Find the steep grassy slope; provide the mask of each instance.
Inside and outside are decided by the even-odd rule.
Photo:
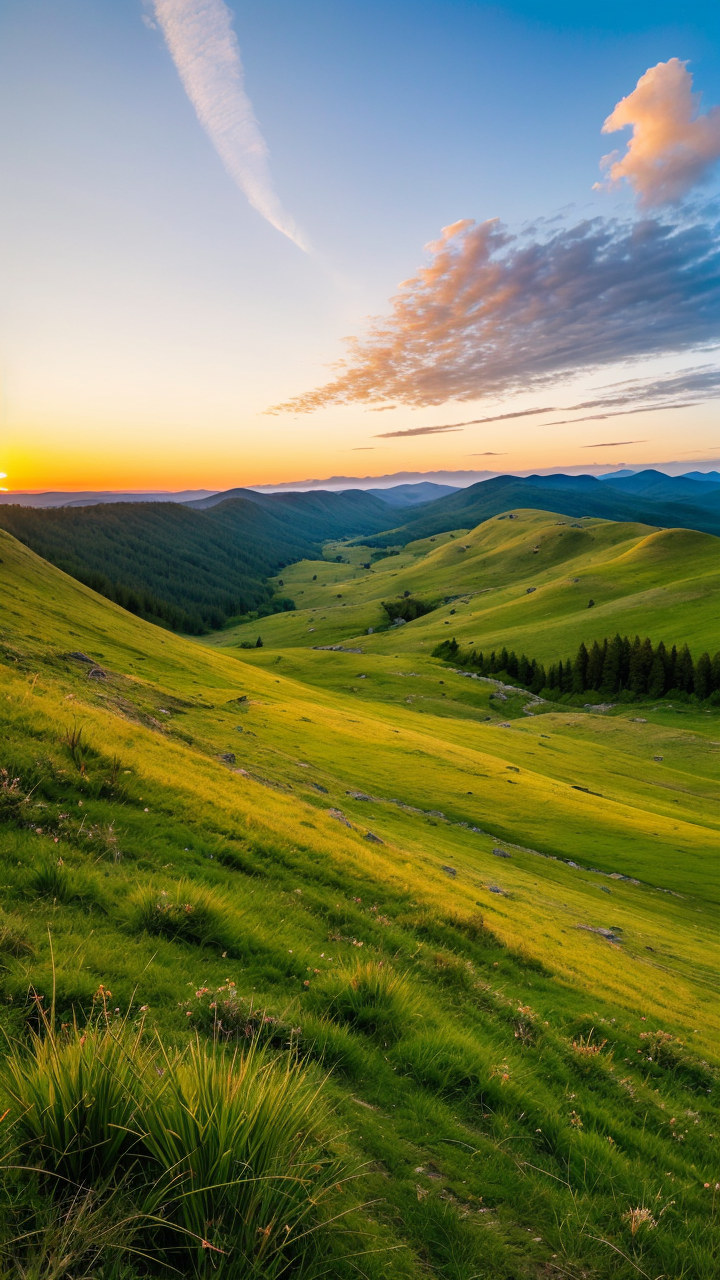
[[[5,769],[0,850],[4,883],[2,1017],[9,1032],[22,1038],[33,1013],[30,985],[50,1002],[54,981],[58,1015],[81,1017],[102,982],[119,1009],[142,1003],[166,1042],[183,1044],[193,1026],[204,1036],[205,990],[234,989],[292,1025],[313,1079],[321,1060],[333,1073],[321,1089],[336,1109],[343,1154],[366,1164],[360,1184],[341,1193],[340,1211],[358,1202],[312,1275],[507,1280],[535,1277],[715,1277],[719,1257],[709,1218],[716,1172],[715,1050],[717,1033],[717,835],[720,776],[716,716],[655,719],[522,713],[523,699],[498,704],[491,685],[464,679],[417,653],[216,650],[160,631],[120,610],[1,535],[3,730]],[[205,931],[166,927],[168,904],[199,902],[202,893],[211,915]],[[196,1249],[181,1273],[207,1275],[218,1258]],[[125,1277],[149,1272],[143,1259],[128,1259]],[[2,1206],[6,1242],[16,1213],[7,1199]],[[315,564],[317,575],[347,573],[347,566]],[[397,647],[418,623],[392,633]],[[438,551],[461,558],[449,537]]]
[[[372,532],[385,526],[391,513],[386,504],[362,492],[261,495],[239,490],[240,496],[205,504],[135,503],[102,504],[85,508],[41,510],[12,505],[0,508],[0,525],[53,564],[139,615],[191,633],[222,625],[224,619],[268,603],[267,577],[280,566],[304,556],[318,554],[324,540]],[[209,511],[188,509],[209,504]]]
[[[473,643],[485,651],[505,645],[548,662],[574,655],[581,640],[588,644],[617,632],[652,636],[653,642],[688,643],[695,654],[718,649],[717,617],[720,606],[720,541],[713,536],[682,529],[655,530],[646,526],[589,520],[578,521],[537,511],[519,510],[487,521],[470,532],[442,535],[410,544],[399,554],[373,563],[366,547],[342,548],[343,556],[352,566],[334,564],[335,548],[327,547],[328,562],[300,562],[283,572],[284,589],[296,600],[297,612],[221,633],[211,641],[223,646],[262,634],[264,642],[280,646],[349,643],[360,635],[365,653],[429,653],[438,642],[453,635],[464,645]],[[397,627],[368,637],[366,629],[387,626],[388,618],[380,602],[400,598],[406,592],[441,607],[403,626],[400,640]]]

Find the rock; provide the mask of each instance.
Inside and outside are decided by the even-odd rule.
[[[535,587],[530,587],[526,589],[526,593],[529,594],[534,592],[538,589]]]
[[[374,629],[373,627],[369,627],[368,629],[367,627],[367,634],[370,635],[374,633]]]
[[[492,850],[493,857],[494,856],[507,859],[511,857],[510,853],[503,849],[497,847]]]
[[[449,866],[443,865],[441,869],[444,873],[454,879],[457,875],[457,870],[454,868]]]
[[[107,674],[104,670],[97,666],[93,666],[88,672],[88,679],[107,679]]]
[[[659,755],[655,755],[653,758],[655,762],[662,762],[663,760],[663,756]]]
[[[314,782],[310,784],[315,790],[324,794],[328,794],[328,789],[321,785]]]
[[[231,752],[227,752],[220,755],[220,759],[224,762],[233,766],[236,762],[236,758],[235,754]]]
[[[500,887],[496,885],[488,885],[488,891],[496,895],[505,896],[509,896],[507,892]]]
[[[333,651],[357,654],[361,654],[362,650],[359,648],[347,648],[340,644],[331,645],[313,646],[313,649],[319,651]]]
[[[365,801],[370,801],[371,797],[364,793],[357,791],[351,790],[346,791],[346,795],[356,800]]]
[[[589,931],[602,937],[611,942],[618,943],[622,941],[613,930],[600,927],[595,927],[583,924],[579,924],[573,927],[579,930]]]
[[[371,842],[379,844],[384,844],[383,840],[375,834],[369,831],[368,831],[363,838]]]
[[[68,658],[83,662],[92,665],[94,664],[94,660],[87,655],[79,651],[74,651],[67,655]]]
[[[645,718],[637,717],[636,718],[632,718],[631,722],[636,723],[647,723],[647,720]]]
[[[330,809],[328,812],[329,816],[340,822],[347,827],[350,828],[351,824],[340,810],[336,809]]]

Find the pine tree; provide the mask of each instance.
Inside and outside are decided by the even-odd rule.
[[[586,689],[595,690],[599,690],[601,682],[604,659],[604,652],[596,640],[592,646],[589,655],[586,678]]]
[[[676,667],[676,687],[680,690],[686,693],[692,693],[694,686],[694,669],[693,662],[689,648],[687,644],[685,644],[678,656]]]
[[[694,681],[694,692],[701,701],[709,696],[712,691],[712,665],[710,657],[708,653],[704,652],[699,658],[695,666]]]
[[[612,694],[617,692],[620,688],[623,651],[623,641],[618,633],[608,647],[603,665],[601,689],[603,693]]]
[[[673,645],[668,658],[667,667],[667,671],[666,688],[668,692],[679,688],[678,681],[678,654],[676,646]]]
[[[563,693],[572,693],[573,689],[573,682],[574,676],[572,660],[569,658],[565,665],[562,686]]]
[[[520,683],[526,685],[530,683],[531,675],[531,665],[525,654],[523,653],[520,658],[518,664],[518,679]]]
[[[503,647],[499,659],[499,669],[504,672],[508,672],[509,655],[506,647]]]
[[[517,656],[515,651],[511,651],[509,655],[507,666],[508,674],[513,678],[517,678],[519,665]]]
[[[263,643],[262,638],[258,636],[255,647],[263,647]]]
[[[628,686],[631,691],[636,694],[641,694],[645,692],[647,687],[641,643],[640,638],[636,635],[634,642],[632,643],[629,663]]]
[[[712,687],[713,691],[720,689],[720,651],[718,651],[712,659]]]
[[[662,657],[658,651],[655,655],[651,669],[648,677],[647,688],[647,692],[651,698],[657,698],[662,696],[665,691],[666,672]]]
[[[585,643],[581,641],[573,668],[573,685],[572,692],[577,693],[583,693],[586,687],[586,679],[589,656]]]
[[[538,694],[546,685],[546,673],[543,666],[533,661],[532,665],[533,669],[531,685],[531,691]]]

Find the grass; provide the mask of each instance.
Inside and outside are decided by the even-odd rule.
[[[602,716],[555,705],[524,714],[525,698],[497,699],[493,682],[466,679],[424,654],[414,630],[444,624],[435,613],[351,645],[363,654],[311,650],[307,642],[246,652],[183,640],[132,617],[2,537],[2,773],[0,1018],[7,1040],[0,1112],[6,1137],[0,1210],[6,1273],[128,1280],[177,1268],[189,1276],[242,1263],[248,1275],[487,1278],[666,1276],[714,1280],[719,1261],[712,1192],[717,1180],[717,854],[720,724],[693,705],[624,707]],[[343,590],[341,573],[362,585],[369,572],[328,560],[290,568]],[[499,575],[517,554],[517,600],[524,551],[511,549],[519,528],[500,522]],[[382,583],[380,597],[439,592],[441,579]],[[261,1186],[227,1173],[227,1152],[268,1172]],[[247,1224],[266,1202],[275,1216],[266,1243]],[[413,550],[375,563],[376,574],[406,573]],[[645,536],[621,526],[602,535],[616,550]],[[465,560],[448,536],[422,552]],[[101,663],[107,679],[91,681],[75,650]],[[80,768],[67,739],[82,730]]]
[[[42,1034],[33,1034],[28,1048],[12,1047],[4,1065],[2,1087],[18,1112],[6,1145],[4,1167],[26,1190],[26,1204],[18,1194],[10,1217],[31,1211],[31,1188],[56,1205],[59,1218],[72,1221],[77,1238],[69,1252],[72,1263],[93,1255],[97,1212],[105,1205],[111,1222],[113,1202],[121,1192],[125,1203],[126,1257],[153,1258],[167,1269],[178,1268],[186,1275],[242,1275],[275,1278],[289,1270],[308,1272],[317,1246],[315,1239],[348,1171],[344,1160],[329,1149],[323,1133],[331,1128],[320,1079],[314,1079],[294,1060],[281,1065],[253,1043],[242,1055],[195,1041],[181,1053],[167,1051],[139,1028],[111,1019],[103,990],[100,1015],[85,1026],[56,1034],[51,1018],[44,1017]],[[22,1257],[36,1246],[32,1233],[5,1242]],[[97,1211],[91,1214],[87,1186],[93,1186]]]

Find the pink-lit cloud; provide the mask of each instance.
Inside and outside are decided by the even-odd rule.
[[[625,223],[598,218],[570,226],[552,224],[521,237],[514,236],[499,222],[462,220],[444,229],[440,239],[429,245],[430,263],[401,285],[387,317],[372,321],[366,337],[349,339],[349,355],[331,381],[274,409],[307,412],[336,404],[401,404],[421,407],[541,388],[565,377],[636,357],[678,352],[720,341],[720,234],[717,226],[706,220],[676,223],[655,218]]]
[[[692,92],[693,79],[685,62],[673,58],[649,69],[640,79],[635,89],[618,103],[603,125],[603,133],[612,133],[627,127],[633,130],[625,155],[621,157],[617,151],[603,158],[600,166],[608,170],[608,185],[614,185],[626,178],[637,195],[639,206],[646,208],[679,201],[697,184],[705,179],[720,156],[720,107],[715,106],[702,115],[700,111],[700,95]]]

